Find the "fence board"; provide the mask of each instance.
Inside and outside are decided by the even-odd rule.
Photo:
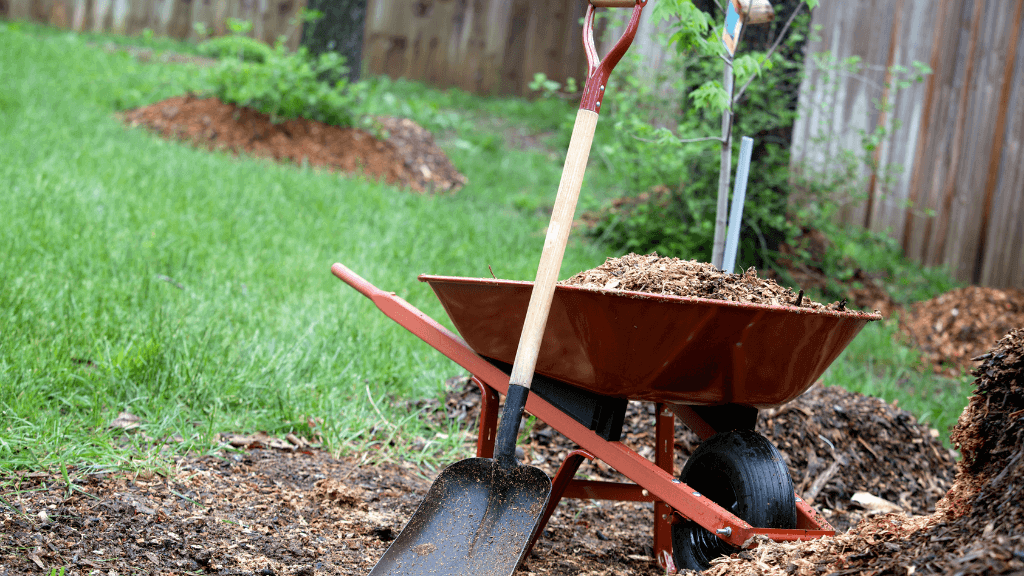
[[[26,19],[30,19],[32,15],[31,0],[9,0],[8,17],[13,20]]]
[[[205,23],[214,21],[214,6],[212,0],[193,0],[191,8],[190,20],[194,23]],[[193,24],[188,32],[188,39],[195,41],[201,40]]]
[[[150,20],[152,12],[151,7],[152,3],[147,0],[128,0],[128,6],[124,34],[133,36],[141,33],[144,29],[151,28],[150,24]]]
[[[986,238],[980,282],[988,284],[1004,275],[1010,278],[1009,285],[1024,286],[1024,225],[1020,216],[1024,208],[1024,37],[1018,25],[1016,32],[1016,52],[1014,60],[1007,62],[1007,68],[1010,72],[1004,84],[1009,97],[1006,103],[1007,114],[1000,156],[1007,160],[1000,163],[996,185],[993,196],[992,217]]]
[[[578,0],[553,0],[546,2],[531,0],[425,0],[418,2],[402,1],[368,0],[363,58],[369,72],[422,80],[442,87],[451,86],[479,93],[525,93],[529,82],[536,73],[542,72],[554,80],[563,81],[570,76],[580,78],[586,65],[580,40],[581,28],[579,20],[586,5]]]
[[[880,177],[868,189],[870,202],[854,203],[838,215],[843,223],[868,226],[901,239],[905,254],[928,264],[946,264],[959,279],[997,286],[1024,286],[1024,62],[1021,15],[1024,0],[942,0],[926,2],[906,0],[901,14],[894,0],[850,0],[842,3],[823,3],[813,14],[813,24],[820,24],[822,38],[808,47],[812,53],[830,49],[840,58],[859,54],[867,64],[884,65],[889,53],[892,62],[907,66],[913,60],[927,60],[934,71],[925,84],[900,92],[893,100],[892,116],[901,120],[876,154],[881,165],[901,164],[905,170],[887,186]],[[809,69],[801,88],[801,116],[794,128],[793,171],[824,170],[839,149],[858,150],[850,135],[889,122],[863,109],[865,90],[846,78],[829,87],[824,72]]]
[[[973,270],[973,281],[978,282],[984,274],[986,256],[992,221],[992,210],[996,199],[998,183],[1004,172],[1001,162],[1006,138],[1006,127],[1010,101],[1012,95],[1014,68],[1021,30],[1021,19],[1024,14],[1024,0],[1017,0],[1013,15],[1007,24],[1007,36],[1001,44],[1009,47],[1003,60],[997,57],[1003,54],[996,55],[1002,69],[999,90],[999,101],[993,128],[994,132],[987,170],[984,195],[981,215],[979,240]]]
[[[939,95],[938,118],[934,125],[938,130],[923,136],[928,139],[929,146],[925,150],[923,156],[914,160],[930,163],[929,178],[924,184],[927,196],[925,206],[936,214],[942,212],[943,186],[949,176],[954,156],[954,140],[956,135],[958,102],[967,68],[967,53],[970,37],[970,8],[961,0],[953,0],[951,10],[954,16],[949,20],[950,28],[945,31],[951,40],[943,46],[934,73],[939,75]],[[918,259],[923,262],[934,265],[933,255],[935,243],[934,238],[937,216],[926,218],[920,239]],[[962,12],[968,10],[966,18]]]
[[[301,39],[301,28],[296,18],[300,10],[306,6],[305,0],[0,0],[0,16],[12,19],[29,19],[80,32],[106,32],[125,35],[136,35],[147,29],[158,35],[197,40],[193,24],[202,22],[216,35],[222,35],[229,32],[225,23],[229,16],[253,22],[252,36],[268,43],[274,43],[279,36],[285,36],[288,46],[296,49]]]

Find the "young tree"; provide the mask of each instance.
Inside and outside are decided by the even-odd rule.
[[[698,7],[693,0],[662,0],[655,5],[653,13],[656,19],[670,21],[672,32],[669,43],[681,51],[695,50],[708,57],[720,58],[724,63],[723,81],[710,80],[697,87],[688,95],[696,108],[722,115],[722,131],[720,136],[704,137],[682,140],[683,142],[716,141],[720,143],[720,167],[715,230],[711,264],[722,267],[731,172],[733,137],[732,132],[737,105],[751,83],[760,76],[761,71],[771,66],[771,59],[804,4],[809,8],[815,7],[819,0],[803,0],[792,13],[772,45],[762,54],[736,54],[746,26],[741,26],[734,37],[734,22],[730,21],[728,30],[716,23],[711,15]],[[724,0],[737,10],[741,22],[755,22],[754,11],[759,9],[754,0]],[[730,5],[718,6],[722,14],[727,14]]]

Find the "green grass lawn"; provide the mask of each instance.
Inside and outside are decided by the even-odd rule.
[[[332,276],[329,265],[339,260],[380,287],[397,293],[443,323],[446,316],[429,289],[415,279],[421,273],[479,276],[532,280],[543,242],[544,206],[553,201],[562,161],[545,150],[508,150],[495,127],[510,123],[540,132],[554,130],[571,107],[552,104],[532,106],[520,99],[486,99],[399,82],[380,82],[373,88],[397,110],[436,130],[453,160],[471,182],[454,197],[426,197],[365,180],[195,149],[122,126],[117,109],[156,101],[194,87],[196,70],[183,65],[143,64],[122,53],[105,51],[72,34],[0,22],[0,248],[0,475],[16,469],[57,469],[66,463],[84,470],[167,466],[170,453],[213,451],[217,432],[320,433],[335,452],[378,446],[431,467],[464,455],[457,429],[429,430],[406,401],[443,395],[443,381],[462,370],[379,313],[372,304]],[[826,381],[893,399],[944,429],[964,405],[967,387],[922,374],[912,351],[892,343],[890,328],[872,325],[830,371]],[[598,265],[608,254],[598,246],[573,240],[566,254],[561,277]],[[142,427],[129,435],[108,426],[122,410],[143,418]],[[419,439],[434,440],[432,452],[405,450]],[[501,118],[491,126],[481,118]]]

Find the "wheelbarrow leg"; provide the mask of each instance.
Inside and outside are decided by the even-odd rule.
[[[481,409],[477,445],[477,457],[486,458],[493,458],[494,446],[496,437],[499,407],[499,396],[497,391],[483,383],[480,379],[474,376],[473,380],[479,388],[481,393]]]
[[[654,500],[654,525],[653,532],[655,557],[659,565],[671,573],[675,573],[675,569],[672,553],[672,523],[675,515],[673,509],[662,500]],[[655,465],[674,476],[674,438],[675,416],[664,404],[658,403],[656,407],[656,440]]]
[[[591,453],[582,449],[572,451],[561,464],[552,483],[552,488],[550,498],[536,530],[528,546],[524,557],[527,557],[543,532],[553,513],[578,469],[585,459],[593,460],[595,456]]]

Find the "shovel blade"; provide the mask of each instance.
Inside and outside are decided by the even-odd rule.
[[[390,546],[371,572],[369,576],[458,576],[470,574],[477,576],[510,576],[522,560],[550,496],[551,484],[548,476],[536,467],[518,466],[508,469],[494,465],[494,459],[471,458],[454,463],[445,469],[430,488],[426,497],[399,536]]]

